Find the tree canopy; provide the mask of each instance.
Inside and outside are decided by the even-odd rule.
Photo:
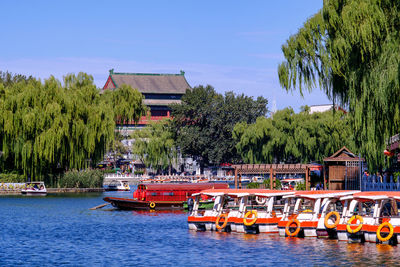
[[[370,167],[375,168],[384,163],[383,149],[388,138],[400,130],[400,12],[400,2],[388,0],[377,1],[373,0],[324,0],[322,10],[310,18],[296,34],[290,37],[282,48],[286,60],[277,68],[281,85],[288,90],[293,90],[297,88],[302,92],[319,86],[333,102],[338,102],[348,108],[354,119],[352,124],[355,132],[355,140],[366,158]]]
[[[144,128],[133,132],[131,136],[134,140],[132,149],[134,154],[138,155],[141,161],[148,167],[152,167],[157,170],[163,170],[167,168],[171,169],[173,161],[177,159],[177,152],[174,137],[170,125],[170,120],[169,119],[158,122],[152,123]]]
[[[217,164],[235,161],[239,159],[235,146],[236,144],[232,137],[232,131],[235,124],[239,122],[254,123],[258,117],[267,115],[267,101],[264,97],[259,97],[255,100],[251,97],[243,95],[236,95],[232,92],[228,92],[224,95],[217,93],[213,87],[209,86],[199,86],[187,91],[183,97],[181,104],[172,105],[173,129],[176,135],[177,145],[183,155],[192,157],[200,162],[200,164]]]
[[[321,113],[319,112],[311,114],[306,111],[296,114],[290,107],[276,112],[271,118],[259,117],[255,123],[251,124],[244,122],[238,123],[233,130],[233,136],[237,143],[236,147],[242,158],[245,163],[255,164],[264,163],[308,163],[313,161],[317,161],[321,162],[325,157],[329,156],[345,145],[356,153],[353,141],[352,143],[353,138],[348,116],[339,111],[333,113],[329,111]]]
[[[1,82],[4,86],[8,86],[15,83],[22,81],[29,81],[35,79],[31,76],[27,77],[27,76],[20,74],[12,74],[11,72],[5,71],[7,72],[0,71],[0,84]]]
[[[22,170],[25,175],[32,175],[32,178],[41,177],[58,169],[83,168],[102,159],[105,150],[114,139],[115,117],[123,115],[112,103],[109,96],[114,97],[119,94],[119,89],[102,95],[93,83],[93,77],[84,73],[80,73],[76,75],[70,74],[64,77],[64,86],[52,76],[43,82],[35,79],[21,80],[6,84],[0,83],[0,146],[3,153],[2,158],[3,168],[16,169]],[[139,103],[133,104],[134,110],[129,113],[129,119],[136,119],[138,114],[142,114],[144,108],[141,103],[142,99],[141,94],[136,90],[130,89]],[[124,106],[128,100],[120,97],[119,103]]]

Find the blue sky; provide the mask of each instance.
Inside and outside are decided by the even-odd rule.
[[[102,87],[107,79],[109,69],[114,68],[116,72],[178,73],[181,69],[185,71],[185,76],[191,86],[211,84],[219,92],[232,91],[256,97],[262,95],[269,100],[269,109],[273,108],[274,98],[278,109],[292,106],[297,112],[300,106],[331,103],[318,88],[302,99],[297,92],[287,93],[280,87],[277,74],[277,66],[283,59],[281,47],[291,34],[295,34],[305,21],[322,7],[322,0],[240,1],[114,1],[38,1],[1,1],[0,6],[2,11],[2,26],[0,48],[0,70],[31,75],[44,79],[52,75],[60,79],[67,73],[87,72],[92,75],[97,86]]]

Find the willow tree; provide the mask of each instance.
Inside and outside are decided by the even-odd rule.
[[[133,132],[132,137],[135,140],[133,146],[133,153],[139,156],[139,157],[146,166],[159,170],[169,169],[169,174],[171,174],[172,165],[177,158],[177,151],[169,120],[163,120],[163,121],[152,123],[144,128]]]
[[[22,169],[25,175],[30,175],[34,178],[43,178],[46,174],[51,173],[58,169],[82,168],[87,167],[90,162],[96,162],[103,157],[106,147],[114,138],[115,118],[117,111],[107,96],[102,96],[94,84],[92,76],[80,72],[77,76],[71,74],[64,77],[64,86],[52,76],[43,82],[37,80],[19,81],[5,86],[0,82],[0,143],[3,154],[3,163],[8,164],[12,158],[15,169]],[[142,113],[141,108],[133,113]],[[121,99],[121,104],[125,101]]]
[[[253,164],[262,163],[308,163],[313,161],[317,161],[321,162],[325,157],[329,156],[345,145],[355,152],[356,152],[349,122],[349,117],[341,112],[332,113],[332,111],[310,114],[306,111],[297,114],[290,108],[276,112],[272,118],[259,117],[254,124],[248,124],[244,122],[237,124],[233,131],[233,138],[237,142],[236,147],[244,162]]]
[[[177,138],[177,143],[183,155],[194,158],[199,163],[201,168],[207,165],[216,165],[228,162],[235,162],[239,159],[232,136],[232,131],[236,123],[243,121],[249,123],[253,123],[260,116],[264,116],[268,113],[267,106],[268,100],[262,97],[255,99],[243,94],[237,95],[232,92],[227,92],[223,95],[216,92],[211,85],[194,87],[192,90],[187,90],[185,95],[182,98],[182,103],[171,105],[173,120],[172,126]]]
[[[319,86],[327,95],[330,99],[347,107],[354,118],[353,123],[357,144],[366,158],[370,167],[375,168],[384,162],[383,149],[388,138],[400,130],[400,5],[400,1],[381,0],[324,0],[322,9],[305,23],[298,33],[290,37],[282,48],[286,61],[280,64],[278,72],[281,85],[288,90],[298,89],[301,94],[306,90],[310,91],[314,88]]]

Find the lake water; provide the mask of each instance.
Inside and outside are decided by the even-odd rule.
[[[117,193],[108,193],[74,194],[58,194],[45,197],[9,196],[0,196],[0,223],[1,227],[0,238],[0,266],[53,266],[57,265],[72,266],[101,266],[174,265],[183,266],[248,265],[309,266],[396,265],[400,262],[400,248],[387,245],[365,244],[350,244],[333,240],[282,238],[277,235],[247,235],[234,233],[194,232],[187,230],[187,213],[167,213],[119,211],[107,207],[97,210],[89,210],[89,208],[105,203],[102,198],[107,195],[123,197],[131,197],[133,192]]]

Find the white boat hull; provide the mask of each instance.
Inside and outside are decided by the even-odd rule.
[[[34,196],[45,196],[47,195],[47,191],[28,191],[22,190],[21,193],[25,195]]]

